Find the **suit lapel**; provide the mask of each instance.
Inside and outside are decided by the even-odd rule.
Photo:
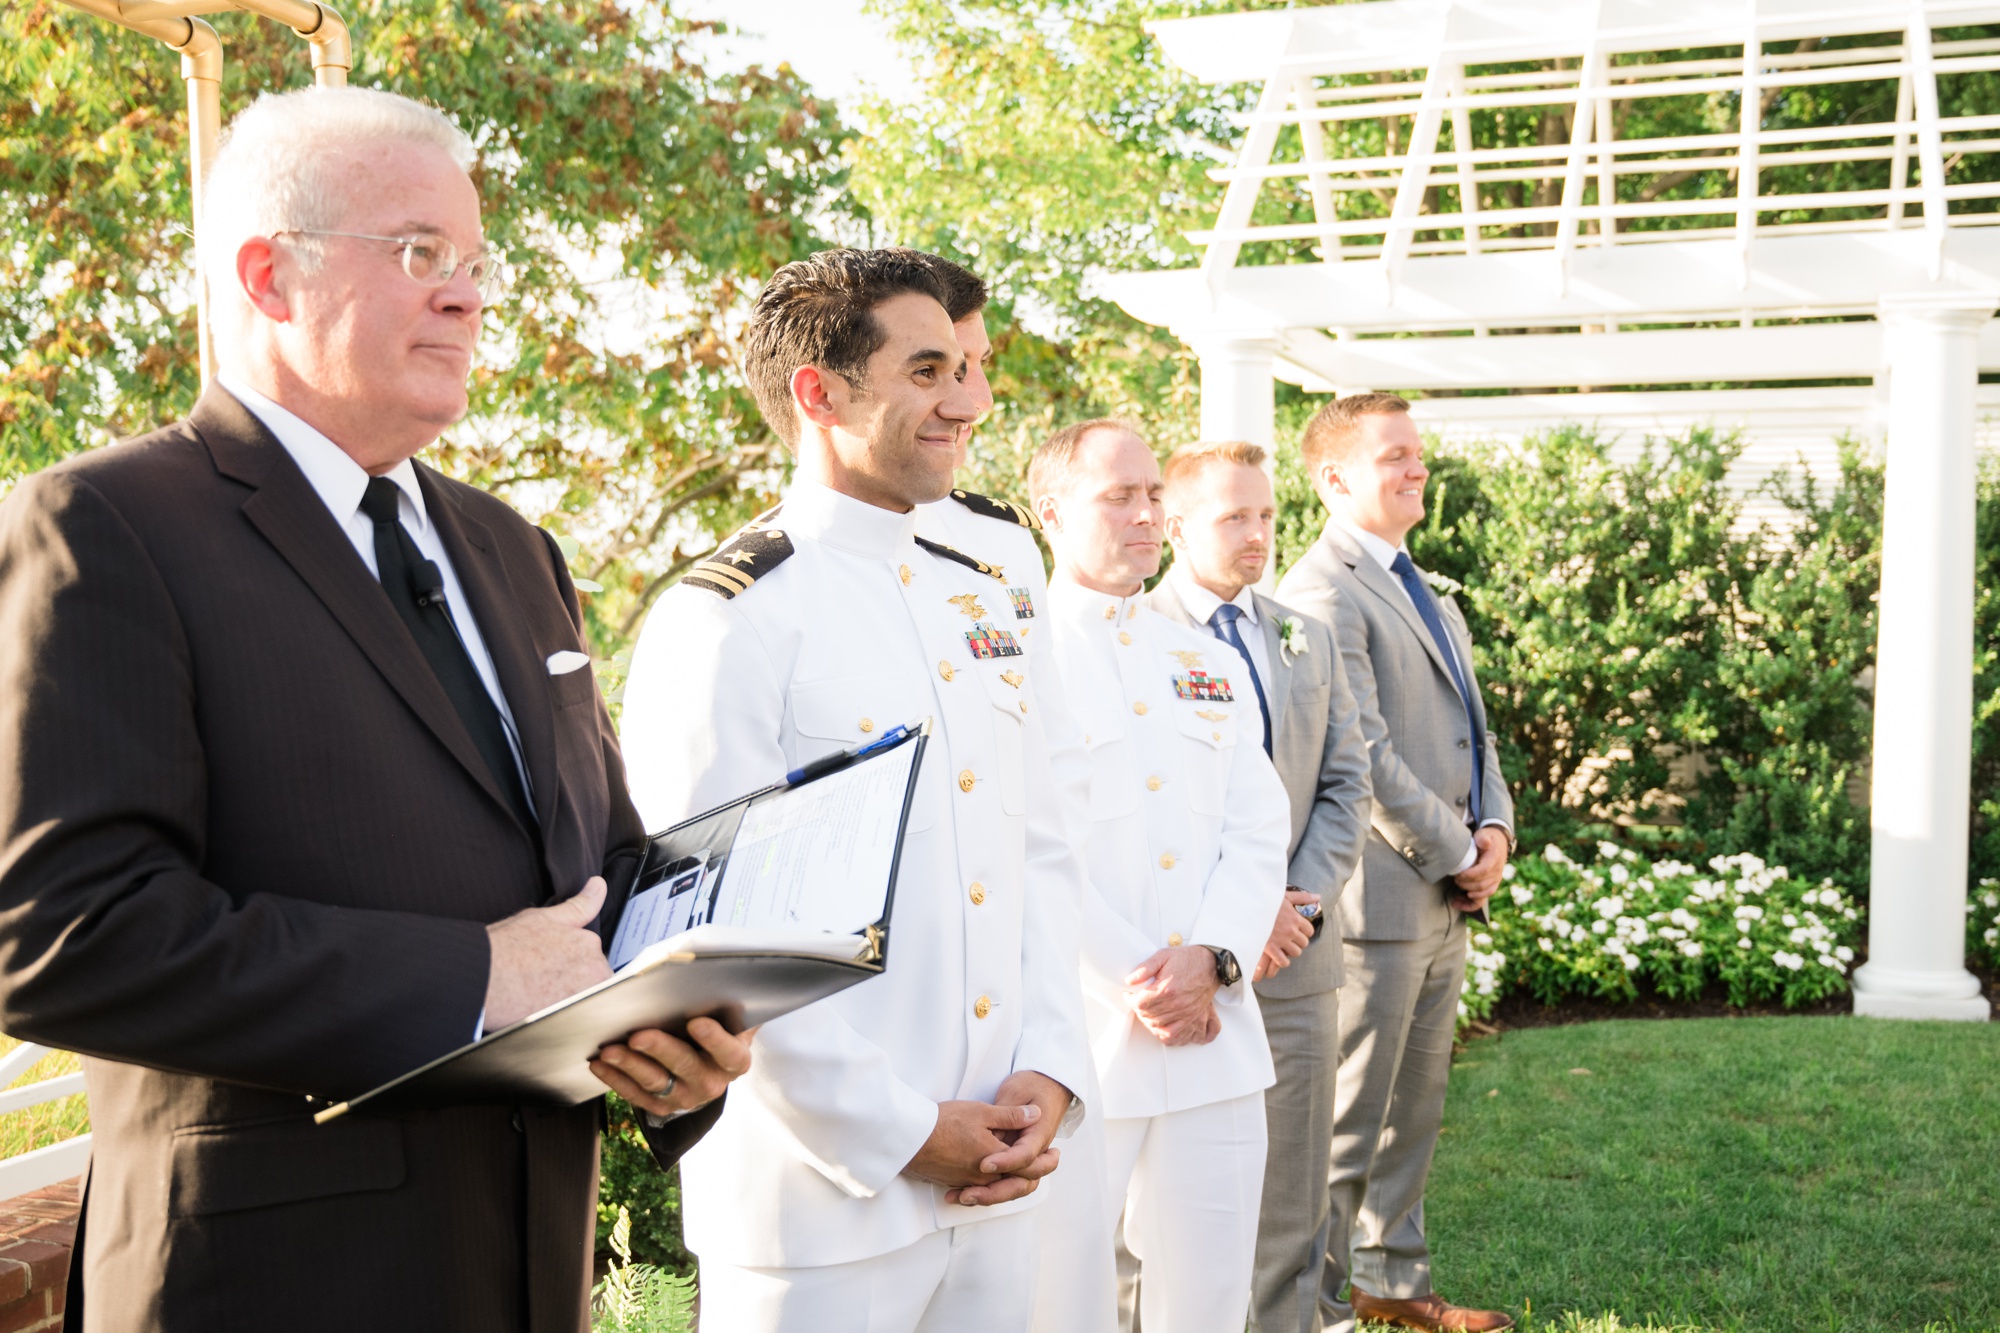
[[[1284,653],[1279,610],[1273,602],[1253,590],[1252,595],[1259,619],[1258,629],[1264,640],[1270,678],[1265,681],[1272,722],[1274,744],[1288,710],[1294,667]]]
[[[417,471],[430,521],[436,524],[513,716],[533,790],[533,804],[545,837],[550,833],[558,789],[554,719],[545,657],[539,650],[521,612],[522,603],[495,548],[490,530],[461,510],[456,499],[433,470],[419,464]]]
[[[247,409],[220,387],[211,387],[198,403],[189,421],[208,447],[219,472],[254,488],[241,511],[302,579],[406,704],[503,810],[511,810],[439,681],[381,589],[324,503],[285,450]]]
[[[1407,625],[1450,687],[1457,693],[1457,684],[1449,662],[1401,584],[1336,523],[1329,521],[1323,536],[1354,571],[1360,583],[1390,607]]]

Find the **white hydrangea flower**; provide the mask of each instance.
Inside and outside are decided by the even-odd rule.
[[[1510,895],[1517,906],[1524,906],[1533,901],[1534,895],[1533,889],[1525,885],[1517,884],[1510,889]],[[1511,864],[1507,869],[1512,869]]]
[[[1752,943],[1746,935],[1738,938],[1737,943],[1737,947],[1741,949],[1748,949],[1752,947]]]
[[[1703,946],[1699,941],[1682,941],[1677,946],[1680,953],[1685,956],[1690,958],[1702,956]]]
[[[1844,963],[1851,962],[1854,957],[1854,952],[1849,946],[1841,945],[1832,950],[1835,957]]]

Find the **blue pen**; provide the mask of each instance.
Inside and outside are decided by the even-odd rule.
[[[878,739],[851,750],[838,751],[815,759],[787,774],[786,785],[795,786],[812,780],[894,744],[909,735],[912,729],[909,725],[900,724],[893,727]]]

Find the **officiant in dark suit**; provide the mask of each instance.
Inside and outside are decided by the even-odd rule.
[[[466,374],[497,267],[484,249],[469,141],[438,112],[387,93],[341,88],[266,98],[237,119],[206,187],[203,250],[222,374],[187,420],[31,476],[0,507],[0,1023],[11,1035],[83,1053],[94,1135],[67,1327],[109,1330],[576,1333],[587,1326],[601,1107],[463,1106],[313,1124],[315,1107],[363,1092],[609,975],[596,931],[608,869],[644,842],[589,664],[576,595],[556,543],[497,500],[411,461],[467,410]],[[748,1046],[700,1019],[685,1043],[641,1032],[592,1067],[643,1111],[669,1161],[712,1123],[724,1084],[748,1067]]]

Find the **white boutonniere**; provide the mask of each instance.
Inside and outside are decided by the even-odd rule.
[[[1446,595],[1455,595],[1463,591],[1463,583],[1435,571],[1425,570],[1423,576],[1433,589]]]
[[[1281,619],[1279,623],[1282,656],[1288,661],[1295,657],[1305,655],[1309,650],[1309,644],[1305,641],[1304,632],[1305,628],[1303,620],[1297,616],[1288,616]]]

